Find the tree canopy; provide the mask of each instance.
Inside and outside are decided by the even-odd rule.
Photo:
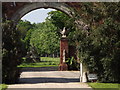
[[[32,32],[30,41],[30,45],[36,47],[37,50],[39,54],[50,54],[59,53],[59,37],[57,33],[57,27],[54,26],[51,22],[52,21],[46,20],[46,22],[41,23],[37,24],[35,30]]]
[[[82,30],[81,28],[77,28],[76,32],[76,37],[75,37],[77,41],[77,48],[79,51],[79,57],[82,62],[84,62],[84,63],[89,71],[93,73],[97,73],[99,78],[98,80],[102,82],[119,82],[120,78],[119,74],[118,74],[120,71],[118,70],[120,62],[120,36],[119,38],[120,34],[120,7],[119,9],[120,3],[80,3],[81,9],[77,14],[79,13],[80,18],[77,18],[83,21],[87,24],[89,24],[89,30]]]

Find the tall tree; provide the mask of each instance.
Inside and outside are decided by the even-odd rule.
[[[30,40],[31,34],[35,27],[35,23],[33,24],[32,24],[28,21],[24,20],[26,21],[20,20],[17,26],[17,30],[19,31],[21,36],[20,35],[21,39],[22,43],[23,42],[26,49],[26,51],[28,51],[30,46]]]
[[[31,46],[37,47],[36,48],[39,54],[49,54],[58,53],[59,51],[59,35],[58,37],[56,30],[57,32],[57,28],[50,22],[52,21],[46,20],[47,21],[39,24],[37,24],[37,26],[36,30],[34,30],[31,36],[30,42]]]
[[[117,68],[120,68],[118,64],[120,61],[119,57],[120,58],[120,20],[120,7],[119,9],[120,3],[82,3],[80,4],[81,8],[81,10],[76,13],[82,17],[80,19],[84,21],[87,24],[89,24],[89,30],[84,30],[80,29],[76,30],[76,39],[78,43],[77,48],[79,51],[80,52],[79,55],[80,60],[82,60],[85,64],[88,70],[91,72],[97,73],[99,78],[99,81],[104,82],[120,82],[120,77],[118,73],[120,72]]]
[[[2,57],[3,55],[2,60],[2,79],[3,81],[1,82],[6,83],[14,83],[18,82],[18,77],[19,79],[20,73],[19,68],[17,68],[17,64],[18,66],[21,62],[23,55],[24,49],[23,44],[20,39],[20,35],[21,36],[19,31],[14,28],[13,27],[13,22],[11,21],[6,20],[6,22],[5,20],[2,24],[3,28],[3,32],[2,36],[3,34],[2,43]]]
[[[60,31],[63,30],[63,29],[65,26],[68,31],[67,35],[69,40],[69,44],[74,46],[75,45],[75,41],[73,37],[74,37],[75,33],[75,29],[74,24],[75,26],[74,19],[75,18],[72,18],[66,14],[60,11],[52,11],[48,13],[48,18],[47,16],[46,21],[48,19],[49,20],[57,27],[59,36],[60,36]]]

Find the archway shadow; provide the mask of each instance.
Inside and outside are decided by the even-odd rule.
[[[40,71],[38,72],[45,71],[58,71],[58,66],[52,66],[48,67],[25,67],[21,68],[21,72],[37,72]]]
[[[76,76],[75,74],[72,75],[75,75],[75,76],[71,76],[71,72],[70,75],[63,75],[66,74],[64,73],[69,74],[65,72],[64,71],[59,73],[57,72],[56,71],[58,71],[58,66],[53,66],[51,67],[32,67],[22,68],[21,72],[25,73],[29,72],[34,74],[33,75],[37,75],[37,77],[32,77],[34,76],[31,77],[32,74],[30,74],[30,75],[26,77],[25,75],[25,77],[21,77],[19,80],[19,84],[30,84],[45,83],[67,83],[80,82],[79,79],[79,75],[77,78]],[[33,73],[36,72],[41,72],[36,74]],[[38,75],[43,75],[43,77],[42,77]],[[44,73],[45,71],[45,75],[44,77]],[[53,75],[53,76],[50,75],[54,74]],[[54,72],[55,71],[55,74]],[[49,73],[46,73],[47,72]]]
[[[80,78],[61,78],[47,77],[38,77],[36,78],[20,78],[20,79],[19,83],[22,84],[31,84],[44,83],[67,83],[80,82],[79,79]]]

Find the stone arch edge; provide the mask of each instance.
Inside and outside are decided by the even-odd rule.
[[[23,16],[31,11],[42,8],[52,8],[63,12],[67,14],[68,16],[73,17],[74,13],[74,11],[66,4],[61,2],[57,3],[59,2],[33,2],[35,3],[30,3],[26,5],[25,5],[15,12],[11,18],[11,20],[17,23]]]

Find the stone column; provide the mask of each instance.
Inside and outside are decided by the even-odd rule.
[[[60,59],[59,70],[62,71],[68,70],[68,67],[66,63],[65,62],[67,58],[68,58],[68,39],[66,37],[62,37],[60,41]],[[64,54],[64,50],[65,52],[65,57],[62,55],[64,55],[63,52]],[[65,61],[63,59],[65,58]]]

